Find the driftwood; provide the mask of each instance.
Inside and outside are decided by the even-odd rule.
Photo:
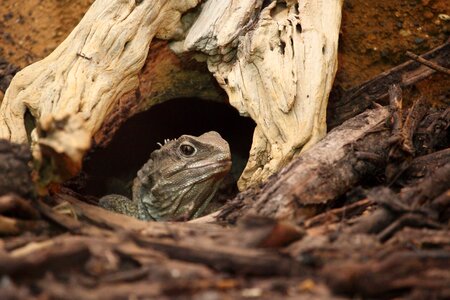
[[[200,1],[115,1],[97,0],[66,40],[45,59],[26,68],[15,76],[0,107],[0,136],[14,142],[24,143],[30,140],[43,185],[62,181],[76,174],[81,168],[82,160],[93,138],[100,143],[109,127],[118,127],[104,123],[124,107],[125,113],[113,120],[126,118],[157,103],[185,95],[200,96],[219,94],[195,89],[195,82],[206,83],[207,79],[195,80],[185,85],[182,81],[191,81],[193,72],[186,72],[169,82],[149,89],[138,105],[133,105],[134,94],[139,94],[139,74],[148,56],[158,56],[158,53],[148,52],[149,46],[155,38],[172,41],[172,48],[179,53],[201,52],[215,78],[228,95],[229,103],[238,109],[241,114],[250,116],[257,125],[247,166],[239,182],[240,189],[259,183],[288,163],[294,156],[310,147],[324,136],[326,131],[325,116],[327,101],[337,67],[337,46],[343,0],[270,2],[259,0],[248,0],[239,2],[210,0],[193,11]],[[29,111],[37,127],[27,134],[23,117]],[[150,67],[149,78],[170,74],[157,68]],[[166,69],[176,70],[174,59]],[[165,48],[151,47],[150,51],[164,51]],[[171,90],[161,95],[158,91]]]
[[[230,104],[237,108],[241,114],[249,115],[257,124],[254,135],[249,161],[238,183],[241,190],[262,181],[285,165],[298,153],[309,148],[324,136],[326,131],[325,117],[327,100],[337,67],[337,45],[341,16],[342,1],[295,1],[284,3],[272,2],[261,10],[259,17],[255,18],[254,11],[261,9],[262,1],[250,1],[231,3],[224,1],[209,1],[187,35],[184,45],[187,49],[201,51],[209,55],[208,66],[228,95]],[[245,27],[252,27],[247,33]],[[235,43],[239,43],[236,54],[236,50]]]
[[[27,111],[36,119],[37,130],[30,132],[34,158],[45,164],[49,173],[43,180],[57,181],[74,175],[80,170],[83,156],[89,148],[92,136],[98,130],[118,99],[138,86],[137,74],[144,64],[150,43],[154,37],[170,38],[181,34],[180,18],[182,13],[196,6],[198,1],[132,1],[119,1],[97,0],[78,25],[60,46],[46,58],[24,69],[15,76],[3,99],[0,109],[0,137],[19,143],[26,143],[28,139],[23,117]],[[55,178],[50,177],[53,170],[56,174]],[[44,159],[52,161],[44,163]]]

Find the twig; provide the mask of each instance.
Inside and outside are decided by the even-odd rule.
[[[389,94],[390,104],[389,108],[390,110],[392,121],[392,128],[393,136],[400,137],[402,136],[403,123],[402,116],[402,104],[403,100],[401,87],[397,84],[394,84],[389,87]]]
[[[398,231],[405,227],[427,228],[438,229],[443,227],[440,224],[433,220],[430,220],[421,215],[414,213],[407,213],[402,216],[388,226],[376,236],[381,242],[385,242],[394,235]]]
[[[443,67],[437,64],[423,58],[409,51],[407,51],[406,54],[408,57],[424,65],[437,71],[441,72],[445,74],[450,75],[450,69]]]
[[[357,202],[347,205],[343,207],[330,210],[315,216],[305,221],[305,227],[309,228],[323,224],[329,222],[329,223],[336,222],[340,221],[345,218],[349,218],[355,215],[361,214],[364,211],[371,205],[374,203],[368,199],[364,199]]]
[[[408,114],[404,123],[404,135],[405,141],[404,139],[403,146],[404,150],[411,154],[415,154],[415,149],[413,143],[413,136],[416,131],[419,124],[425,116],[428,111],[429,107],[428,103],[423,96],[419,96],[414,102],[408,113]]]

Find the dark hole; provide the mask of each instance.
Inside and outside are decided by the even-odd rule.
[[[247,162],[255,124],[250,118],[241,117],[235,109],[227,104],[213,102],[196,99],[175,99],[155,106],[147,111],[134,116],[125,122],[117,132],[110,144],[105,148],[95,150],[88,154],[83,167],[82,178],[83,183],[81,187],[70,186],[81,193],[99,197],[113,193],[131,196],[131,183],[137,172],[149,158],[151,152],[159,147],[157,143],[163,143],[164,139],[173,139],[185,134],[198,136],[208,131],[214,130],[220,133],[222,137],[228,141],[232,153],[233,165],[230,180],[235,184]]]
[[[274,0],[264,0],[262,6],[262,8],[264,8],[271,4],[273,1]]]
[[[280,52],[283,56],[285,53],[286,43],[284,41],[280,41]]]
[[[300,13],[299,8],[299,4],[298,3],[294,5],[295,13],[297,15],[301,14]]]
[[[29,143],[30,141],[31,143],[31,132],[36,128],[36,124],[35,119],[32,115],[28,108],[26,111],[24,117],[24,122],[27,135]]]
[[[124,44],[124,48],[123,51],[127,50],[127,49],[129,45],[130,41],[128,41]]]

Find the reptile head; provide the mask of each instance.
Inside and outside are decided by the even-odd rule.
[[[184,218],[196,218],[201,214],[213,197],[226,174],[231,170],[231,156],[228,143],[216,132],[211,131],[198,137],[188,135],[184,135],[175,140],[168,141],[159,149],[153,152],[149,160],[138,173],[134,186],[133,196],[134,200],[140,202],[147,213],[155,220],[170,220]]]

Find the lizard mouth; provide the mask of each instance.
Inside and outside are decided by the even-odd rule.
[[[231,159],[226,159],[221,161],[220,161],[216,163],[219,166],[221,166],[227,169],[231,169],[232,162]]]
[[[228,159],[217,162],[207,166],[210,168],[216,168],[216,172],[213,173],[215,177],[222,177],[228,173],[231,170],[232,162],[230,159]]]
[[[228,173],[231,169],[232,163],[231,159],[225,159],[216,162],[204,164],[201,164],[189,167],[190,170],[199,169],[201,169],[199,168],[211,170],[216,169],[214,172],[210,172],[216,175],[216,174],[223,175],[224,173]]]

